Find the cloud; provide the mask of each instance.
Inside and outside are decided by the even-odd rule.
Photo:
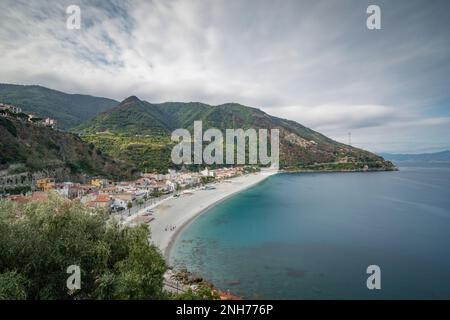
[[[281,107],[277,108],[278,114],[285,118],[295,120],[308,126],[319,129],[351,129],[367,127],[374,127],[385,124],[395,122],[406,120],[406,118],[400,111],[393,107],[378,105],[348,105],[327,104],[316,106],[295,106]]]
[[[84,93],[121,99],[133,94],[152,102],[175,101],[198,101],[217,104],[233,101],[263,109],[271,114],[292,119],[337,138],[344,136],[350,130],[364,130],[382,144],[384,139],[389,141],[393,138],[375,132],[387,126],[424,126],[420,119],[431,121],[449,116],[450,93],[448,87],[450,73],[449,2],[437,0],[429,7],[426,1],[379,1],[382,11],[382,31],[368,31],[365,26],[366,9],[370,1],[344,0],[339,2],[286,0],[282,2],[257,0],[237,1],[190,1],[186,0],[162,1],[27,1],[5,0],[0,3],[0,82],[38,84],[69,92]],[[67,30],[65,9],[71,3],[81,7],[82,30]],[[410,130],[411,140],[416,141],[417,132]],[[430,110],[440,105],[439,114],[433,114]],[[361,146],[373,148],[373,142]]]

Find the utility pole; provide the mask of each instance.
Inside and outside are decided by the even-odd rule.
[[[351,136],[351,132],[348,132],[348,145],[351,146],[352,146]]]

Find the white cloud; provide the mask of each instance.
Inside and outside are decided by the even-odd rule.
[[[0,3],[0,82],[39,84],[64,91],[106,96],[120,100],[132,94],[151,102],[174,101],[200,101],[213,104],[219,104],[232,101],[264,109],[271,114],[292,119],[339,139],[349,131],[364,132],[366,143],[360,144],[373,150],[392,141],[393,137],[384,133],[383,128],[397,127],[418,129],[400,129],[413,141],[417,141],[418,132],[424,128],[446,126],[445,118],[450,113],[430,114],[429,107],[449,104],[450,43],[444,5],[440,1],[431,9],[419,1],[383,3],[383,30],[377,33],[365,30],[365,2],[361,1],[283,1],[282,5],[273,1],[113,1],[103,2],[73,1],[65,3],[60,1],[32,2],[7,0]],[[82,9],[82,29],[78,31],[65,29],[65,7],[74,2]],[[421,147],[418,142],[409,144],[410,150]],[[444,123],[430,125],[434,120]],[[438,140],[445,140],[440,136],[433,136]],[[441,144],[450,145],[448,139]]]

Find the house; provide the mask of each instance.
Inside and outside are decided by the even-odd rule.
[[[80,190],[79,185],[80,184],[75,184],[71,182],[65,182],[61,184],[56,184],[55,188],[58,193],[63,196],[70,199],[73,199],[80,196],[81,195],[79,191]]]
[[[117,193],[118,192],[118,188],[114,186],[108,186],[110,187],[102,188],[101,191],[102,193],[113,194]]]
[[[36,182],[36,187],[42,191],[47,192],[55,188],[55,179],[51,178],[41,178],[43,179],[38,179]]]
[[[78,186],[79,191],[78,191],[81,196],[97,192],[99,188],[96,186],[88,184],[83,184]]]
[[[169,180],[167,180],[166,183],[166,190],[170,192],[174,192],[176,190],[177,184]]]
[[[135,199],[138,200],[144,200],[145,196],[147,195],[147,191],[143,190],[136,190],[134,193]]]
[[[92,179],[90,183],[90,184],[99,188],[107,187],[108,185],[108,181],[107,179],[103,179],[95,178],[97,179]]]
[[[96,196],[95,199],[89,202],[88,205],[92,207],[101,208],[110,208],[113,202],[112,198],[110,195],[104,194],[100,194]]]
[[[214,172],[209,170],[208,168],[203,169],[205,170],[200,171],[201,175],[205,177],[211,176],[212,177],[214,176]]]
[[[45,118],[42,122],[43,125],[48,127],[55,128],[57,121],[53,119],[49,118]]]
[[[22,109],[19,107],[11,105],[0,103],[0,110],[9,110],[10,112],[18,114],[18,113],[22,113]]]
[[[134,193],[119,193],[114,195],[114,199],[119,199],[125,201],[127,202],[125,203],[131,202],[135,200],[135,196]]]
[[[113,198],[113,201],[111,205],[111,208],[115,210],[122,209],[127,209],[128,201],[118,198]]]
[[[158,191],[163,192],[168,190],[168,187],[165,182],[155,182],[151,185],[151,189],[154,191]]]
[[[44,201],[48,199],[48,194],[44,192],[34,192],[33,194],[25,196],[21,195],[14,195],[9,197],[10,200],[16,202],[20,204],[23,204],[28,203],[34,201]]]

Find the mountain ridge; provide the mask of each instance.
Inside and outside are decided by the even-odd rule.
[[[412,161],[435,162],[446,162],[450,163],[450,150],[444,150],[444,151],[425,153],[412,154],[402,153],[380,153],[384,157],[389,159],[393,161]]]
[[[174,102],[150,103],[133,95],[119,102],[115,100],[85,95],[69,94],[40,86],[0,84],[0,101],[21,107],[25,113],[31,113],[38,116],[55,118],[59,123],[59,128],[81,134],[85,141],[92,143],[102,151],[117,159],[127,161],[143,171],[163,171],[171,167],[170,152],[174,144],[170,139],[171,132],[181,127],[192,131],[194,121],[202,121],[204,130],[215,128],[222,130],[230,128],[280,129],[280,166],[287,170],[394,170],[395,166],[381,157],[370,152],[340,143],[329,138],[322,134],[293,121],[272,116],[257,108],[245,106],[238,103],[223,103],[215,106],[199,102]]]
[[[22,108],[24,112],[40,117],[47,117],[57,119],[59,128],[68,129],[78,126],[83,122],[95,116],[100,112],[110,108],[120,103],[115,100],[107,98],[81,94],[70,94],[38,85],[24,85],[0,83],[0,102],[17,106]]]
[[[85,122],[74,130],[79,133],[88,141],[98,145],[102,149],[108,143],[104,142],[108,137],[101,138],[100,133],[106,133],[128,137],[127,143],[133,144],[131,136],[142,136],[165,137],[168,146],[173,145],[169,139],[172,131],[179,128],[184,128],[192,131],[194,121],[202,121],[204,130],[211,128],[217,128],[223,131],[229,128],[280,129],[280,163],[284,169],[353,170],[394,170],[393,164],[370,152],[340,143],[294,121],[272,116],[259,109],[235,103],[228,103],[214,106],[198,102],[178,102],[150,103],[134,96],[130,96],[114,107],[101,113],[92,119]],[[117,149],[123,150],[126,146],[117,146]],[[117,152],[109,148],[108,152],[118,153]],[[116,155],[121,158],[123,155]]]

